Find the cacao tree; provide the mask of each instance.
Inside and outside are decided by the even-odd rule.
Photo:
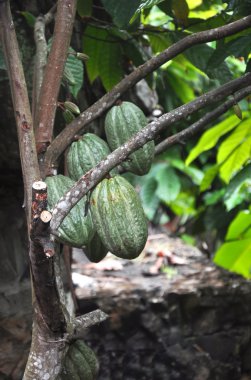
[[[129,171],[141,175],[148,172],[155,155],[199,132],[250,94],[251,86],[251,75],[248,71],[240,75],[232,76],[224,61],[227,56],[238,54],[248,60],[249,49],[238,50],[231,40],[242,46],[248,37],[251,24],[250,2],[230,1],[228,5],[222,1],[208,2],[199,2],[203,11],[210,13],[206,22],[189,16],[189,11],[195,7],[192,1],[151,0],[123,1],[58,0],[46,14],[34,15],[23,9],[22,13],[33,29],[36,48],[32,100],[29,99],[9,0],[2,0],[0,4],[1,41],[10,84],[20,150],[24,187],[34,314],[31,350],[23,379],[60,379],[79,378],[94,379],[97,375],[97,361],[91,350],[78,339],[86,328],[108,318],[100,309],[79,317],[67,310],[61,276],[59,242],[79,247],[86,246],[87,257],[98,262],[109,251],[122,258],[134,258],[142,251],[147,237],[147,227],[144,214],[135,190],[118,172]],[[162,106],[165,112],[151,121],[146,119],[142,111],[125,97],[144,77],[152,87],[154,80],[153,71],[164,85],[167,77],[174,90],[177,86],[182,104],[173,97],[173,104],[165,97]],[[204,93],[185,95],[185,78],[177,78],[171,70],[164,78],[160,68],[178,57],[206,72],[207,77],[215,79]],[[87,54],[91,57],[85,64],[87,82],[102,81],[102,93],[98,99],[87,104],[81,113],[76,103],[79,91],[83,84],[83,65],[81,61],[88,59]],[[105,130],[108,144],[90,132],[87,127],[106,113]],[[140,22],[140,17],[150,18],[153,6],[158,6],[157,10],[165,14],[167,25],[158,26]],[[76,52],[70,45],[73,28],[76,24],[83,29],[83,51]],[[65,127],[58,133],[56,114],[57,107],[62,109],[65,120]],[[67,171],[73,180],[64,176],[60,164],[67,149]],[[118,57],[125,57],[126,69],[118,65]],[[46,38],[48,29],[53,25],[52,39]],[[97,48],[97,43],[102,45],[106,52],[105,57]],[[173,172],[169,170],[166,174],[172,184]],[[177,131],[168,134],[174,125]],[[220,56],[222,45],[227,48]],[[113,69],[113,73],[106,72],[109,67]],[[195,55],[202,48],[203,53]],[[100,7],[104,13],[100,16]]]

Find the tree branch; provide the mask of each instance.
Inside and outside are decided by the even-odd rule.
[[[72,337],[70,334],[70,338],[74,338],[82,336],[84,332],[85,333],[86,329],[90,327],[100,323],[104,321],[108,318],[108,315],[101,310],[99,309],[93,311],[75,318],[74,319],[72,323],[72,329],[73,333]]]
[[[242,77],[229,82],[218,89],[213,90],[184,105],[183,105],[168,113],[163,115],[158,119],[152,122],[140,131],[124,144],[110,154],[94,168],[85,174],[66,194],[56,205],[52,213],[51,230],[54,235],[57,235],[57,230],[61,223],[72,207],[98,183],[109,171],[122,162],[132,153],[149,141],[153,140],[156,135],[162,130],[168,126],[188,116],[194,112],[210,104],[218,102],[241,88],[251,84],[251,72]]]
[[[57,105],[57,100],[65,63],[67,56],[72,32],[76,9],[76,0],[59,0],[58,2],[57,13],[55,23],[54,34],[49,56],[44,75],[39,98],[39,103],[36,117],[36,144],[38,153],[43,153],[52,140],[54,122]]]
[[[0,2],[0,26],[2,43],[11,89],[13,106],[16,120],[21,161],[24,182],[26,215],[28,221],[30,220],[31,200],[31,191],[33,182],[40,179],[39,169],[37,160],[33,128],[31,113],[26,84],[17,41],[14,26],[10,9],[9,1],[4,2]]]
[[[36,46],[36,51],[34,67],[33,91],[32,113],[33,117],[33,121],[35,121],[36,108],[38,102],[39,96],[44,74],[44,70],[46,66],[47,60],[47,43],[45,37],[45,29],[46,25],[50,23],[53,19],[56,8],[56,3],[52,8],[47,14],[43,15],[39,15],[36,19],[34,29],[34,38]]]
[[[155,156],[165,151],[169,147],[177,143],[181,142],[197,133],[202,130],[211,122],[229,110],[234,104],[247,96],[251,93],[251,85],[241,90],[233,95],[235,96],[225,102],[214,110],[205,114],[203,117],[189,127],[167,138],[157,145],[155,149]]]
[[[182,39],[168,48],[157,56],[152,58],[136,69],[115,86],[111,91],[106,94],[86,110],[65,128],[54,140],[48,148],[45,157],[45,172],[50,173],[50,168],[55,165],[56,161],[61,154],[73,140],[75,135],[83,130],[84,127],[101,115],[108,109],[130,88],[143,78],[166,62],[172,59],[190,47],[203,43],[221,39],[241,31],[251,26],[251,15],[224,26],[209,30],[192,34]]]

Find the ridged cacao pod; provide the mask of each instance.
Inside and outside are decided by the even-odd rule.
[[[91,195],[90,204],[91,212],[96,230],[105,246],[110,252],[119,257],[126,259],[132,259],[137,257],[142,251],[145,245],[148,235],[146,218],[139,198],[135,190],[127,180],[120,176],[116,176],[112,178],[102,180],[95,188]]]
[[[113,106],[107,114],[105,120],[105,130],[108,143],[112,150],[114,150],[124,143],[147,125],[147,119],[141,109],[132,103],[124,101],[119,105]],[[154,157],[154,142],[150,141],[141,148],[129,156],[129,160],[122,163],[122,165],[126,170],[138,175],[144,175],[149,171]]]
[[[76,181],[88,171],[94,167],[110,153],[110,150],[106,142],[99,137],[94,134],[90,133],[86,133],[82,138],[77,141],[72,143],[68,152],[67,157],[67,166],[68,172],[70,177]],[[111,174],[116,174],[117,170],[112,169]]]
[[[65,218],[60,226],[58,230],[59,236],[59,240],[70,245],[74,247],[81,247],[86,245],[92,238],[94,234],[94,229],[91,216],[89,211],[85,217],[85,210],[86,196],[73,207],[69,213]],[[61,197],[73,186],[74,182],[69,178],[65,176],[61,175],[51,177],[47,177],[45,181],[46,181],[48,189],[48,205],[49,209],[52,209]]]
[[[97,233],[95,233],[94,236],[85,248],[84,251],[84,252],[90,261],[96,263],[100,262],[107,254],[108,253],[108,249],[105,247]]]
[[[77,340],[70,346],[68,350],[65,358],[64,365],[62,371],[60,375],[60,379],[65,380],[95,380],[97,376],[98,372],[99,366],[97,359],[94,353],[83,341]]]

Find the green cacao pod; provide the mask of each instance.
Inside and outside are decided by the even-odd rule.
[[[85,217],[85,212],[86,196],[76,204],[65,218],[59,228],[59,240],[64,243],[68,244],[75,247],[81,247],[87,244],[92,238],[94,234],[94,229],[90,213],[89,211]],[[65,176],[61,175],[51,177],[47,177],[46,181],[48,189],[48,205],[49,209],[52,209],[61,197],[73,186],[74,182],[69,178]]]
[[[72,143],[68,152],[67,157],[67,166],[68,172],[70,177],[76,181],[88,171],[94,167],[110,153],[110,150],[106,142],[96,135],[91,133],[86,133],[82,138],[77,141]],[[112,169],[111,174],[116,174],[117,170]]]
[[[90,204],[91,212],[96,230],[105,246],[110,252],[119,257],[126,259],[132,259],[137,257],[142,251],[145,245],[147,238],[147,221],[139,198],[135,190],[127,180],[120,176],[116,176],[112,178],[103,180],[96,186],[91,195]]]
[[[84,251],[86,255],[91,262],[97,263],[101,261],[107,254],[108,253],[108,249],[105,247],[97,233],[95,233],[94,236],[85,248]]]
[[[60,378],[63,380],[95,380],[97,376],[99,367],[97,359],[94,353],[83,341],[77,340],[70,346],[67,352],[64,363],[62,371]]]
[[[112,150],[114,150],[127,141],[138,132],[147,125],[147,120],[142,110],[132,103],[124,101],[119,105],[112,107],[105,117],[105,130],[108,143]],[[123,168],[138,175],[144,175],[149,171],[154,157],[154,142],[150,141],[141,148],[129,156],[129,160],[122,164]]]

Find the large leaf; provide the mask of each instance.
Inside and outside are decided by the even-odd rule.
[[[122,79],[123,74],[122,69],[120,65],[121,55],[120,45],[117,40],[111,41],[109,40],[113,37],[108,35],[107,31],[92,26],[88,26],[85,31],[83,39],[83,50],[90,58],[87,62],[87,70],[90,81],[92,82],[98,77],[100,77],[105,88],[108,91],[118,82]]]
[[[235,272],[242,275],[247,278],[250,278],[251,274],[251,238],[247,239],[224,243],[218,250],[215,255],[214,262],[218,265],[230,271]]]
[[[168,81],[171,86],[173,90],[177,95],[178,97],[182,102],[182,103],[186,103],[193,100],[195,97],[194,92],[190,85],[187,84],[184,80],[184,78],[179,77],[173,74],[172,71],[171,67],[170,67],[167,75]]]
[[[145,213],[148,219],[151,221],[153,220],[157,210],[160,203],[160,200],[156,194],[156,190],[158,186],[157,182],[153,177],[149,177],[148,179],[144,181],[140,191],[140,196],[144,210]]]
[[[186,56],[194,65],[207,74],[210,79],[217,79],[220,83],[224,83],[231,80],[232,76],[230,71],[224,61],[217,68],[209,66],[208,64],[211,58],[211,57],[215,50],[206,44],[202,44],[189,49],[184,53]]]
[[[240,121],[239,120],[235,115],[232,115],[221,122],[215,126],[211,128],[202,135],[199,141],[195,147],[191,150],[186,160],[186,165],[188,165],[201,154],[201,153],[210,149],[216,145],[220,137],[222,136],[238,125]]]
[[[158,183],[158,185],[156,193],[159,198],[164,202],[168,204],[170,202],[174,200],[175,200],[179,193],[181,185],[180,182],[179,177],[178,177],[173,169],[168,167],[164,167],[157,172],[156,179]]]
[[[230,182],[226,189],[225,197],[225,200],[229,199],[232,195],[233,193],[238,192],[239,188],[245,183],[251,184],[251,163],[250,163],[244,167]]]
[[[101,0],[105,8],[110,15],[111,15],[114,22],[117,26],[121,28],[125,28],[128,26],[131,19],[134,14],[137,10],[141,3],[141,0]]]
[[[226,240],[234,240],[247,238],[251,237],[251,214],[249,210],[241,210],[237,215],[231,223],[228,229],[226,237]]]
[[[250,51],[250,40],[251,36],[249,35],[245,36],[234,39],[225,44],[219,44],[219,45],[214,52],[209,60],[208,65],[208,69],[214,69],[219,67],[222,63],[228,56],[243,57],[244,57],[246,60]]]
[[[220,167],[220,177],[228,184],[230,180],[243,165],[250,159],[251,143],[251,136],[250,136],[246,138],[244,142],[240,143],[239,146],[235,148],[233,152],[230,156]]]

